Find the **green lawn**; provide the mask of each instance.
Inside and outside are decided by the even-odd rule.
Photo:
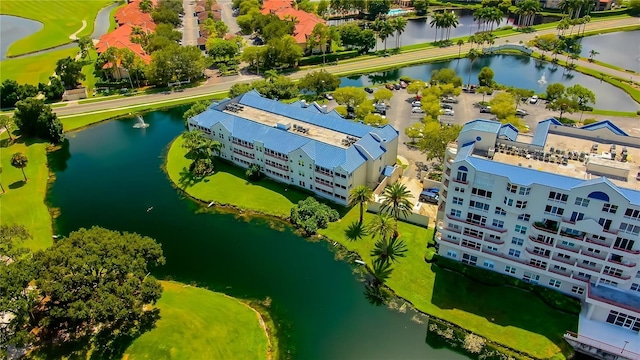
[[[138,359],[262,359],[267,358],[268,346],[266,333],[261,326],[256,312],[246,305],[235,299],[222,294],[174,282],[162,281],[163,293],[157,304],[161,317],[154,329],[135,340],[122,358],[131,360]]]
[[[301,192],[292,187],[287,189],[286,185],[267,179],[263,179],[255,183],[248,182],[241,168],[227,164],[221,161],[216,161],[216,172],[201,181],[196,182],[191,176],[188,170],[191,161],[185,157],[186,151],[182,146],[184,139],[180,136],[172,143],[167,155],[166,169],[172,182],[192,196],[203,201],[214,201],[221,204],[230,204],[244,209],[281,217],[289,216],[291,207],[299,201],[304,199],[310,195]]]
[[[77,46],[72,48],[53,51],[42,54],[20,58],[12,59],[7,59],[0,62],[0,81],[7,79],[15,79],[19,84],[26,83],[36,85],[41,82],[48,83],[48,79],[54,72],[57,60],[67,57],[74,57],[78,52]]]
[[[46,248],[52,244],[52,223],[50,214],[44,202],[47,185],[48,173],[46,147],[48,143],[40,142],[30,142],[26,144],[20,140],[8,147],[8,136],[3,132],[0,150],[0,161],[3,170],[0,176],[0,180],[6,192],[0,196],[0,211],[2,224],[21,224],[27,227],[34,238],[26,242],[25,246],[34,249]],[[24,152],[28,159],[28,166],[24,169],[28,180],[25,184],[21,170],[11,166],[10,161],[11,155],[17,152]]]
[[[525,291],[509,287],[492,287],[474,282],[459,274],[441,269],[424,261],[425,246],[432,238],[432,231],[405,223],[399,223],[400,238],[407,243],[409,251],[407,257],[401,260],[386,283],[397,295],[409,301],[420,310],[428,314],[441,318],[503,345],[538,358],[548,358],[561,352],[564,341],[562,336],[566,330],[577,330],[577,316],[564,314],[551,308],[535,296]],[[370,237],[354,243],[347,240],[344,233],[347,226],[358,219],[359,208],[355,207],[338,222],[331,223],[328,229],[320,230],[321,234],[344,245],[347,249],[357,252],[370,267],[373,259],[369,256],[374,242]],[[368,213],[365,216],[365,224],[375,215]]]
[[[82,20],[86,20],[87,26],[77,36],[91,35],[94,28],[94,20],[99,10],[113,2],[112,0],[31,0],[27,1],[13,0],[2,0],[0,7],[0,14],[11,15],[22,17],[38,21],[44,24],[43,29],[12,44],[8,49],[7,56],[14,56],[35,51],[54,47],[63,44],[71,42],[70,36],[82,27]]]
[[[86,79],[82,81],[82,85],[83,85],[87,88],[88,96],[92,96],[95,86],[96,82],[99,81],[94,72],[95,68],[95,62],[98,56],[96,50],[89,50],[89,57],[82,59],[83,63],[82,73],[85,75]]]

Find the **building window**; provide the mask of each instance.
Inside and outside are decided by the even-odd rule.
[[[617,237],[614,243],[614,247],[621,249],[630,250],[632,250],[635,243],[635,241],[633,240],[628,239],[620,237]]]
[[[636,220],[640,220],[640,210],[635,209],[627,208],[625,212],[625,217],[630,218]]]
[[[504,197],[503,203],[508,206],[513,206],[514,200],[510,198]]]
[[[491,199],[492,195],[492,193],[493,192],[482,189],[479,189],[474,187],[473,189],[472,187],[472,194],[477,196],[480,197]]]
[[[521,254],[521,251],[519,250],[514,249],[510,248],[508,253],[509,255],[514,257],[519,258]]]
[[[561,286],[561,281],[556,280],[554,279],[550,279],[549,281],[549,285],[553,287],[560,288]]]
[[[524,239],[519,238],[515,237],[513,237],[511,241],[511,243],[518,246],[522,246],[524,242]]]
[[[518,220],[525,221],[527,222],[530,221],[530,214],[521,214],[519,215],[518,216]]]
[[[640,292],[640,284],[638,283],[632,283],[631,288],[630,286],[630,290],[638,292]]]
[[[515,227],[515,231],[521,234],[526,234],[527,230],[527,226],[517,225]]]
[[[460,210],[452,209],[451,210],[450,215],[454,217],[458,217],[457,218],[461,217],[461,212]]]
[[[462,167],[460,167],[457,172],[456,179],[456,181],[460,182],[467,183],[467,174],[466,168]]]
[[[511,274],[515,274],[517,270],[515,267],[510,266],[506,265],[508,266],[505,266],[505,272]]]
[[[636,278],[640,279],[640,270],[638,271],[637,272],[635,278]]]
[[[562,216],[565,209],[557,207],[556,206],[546,205],[545,209],[545,213],[553,215]]]
[[[522,209],[526,208],[527,204],[527,201],[522,201],[518,200],[517,202],[516,200],[516,208],[518,208]]]
[[[507,191],[515,194],[517,192],[518,188],[518,186],[513,184],[508,183],[507,186]]]
[[[485,260],[483,264],[483,266],[490,269],[494,269],[494,262],[487,260]]]
[[[477,225],[485,226],[486,224],[486,220],[487,220],[486,216],[481,215],[472,213],[468,213],[467,216],[467,222]]]
[[[624,272],[620,269],[608,266],[605,266],[603,272],[603,274],[612,276],[621,277],[623,273]]]
[[[546,270],[547,263],[543,261],[534,259],[532,259],[529,261],[529,265],[542,269],[544,269]]]
[[[561,193],[552,191],[549,193],[548,200],[553,201],[561,202],[562,203],[566,203],[568,199],[568,196],[569,195]]]
[[[454,191],[462,193],[466,192],[465,191],[465,189],[461,187],[456,186],[454,189]]]
[[[497,242],[500,242],[501,238],[502,237],[492,234],[488,234],[488,238]]]
[[[575,246],[575,244],[571,242],[563,240],[561,243],[561,245],[572,248],[576,247]]]
[[[484,211],[488,211],[491,205],[480,202],[472,200],[471,199],[469,207],[477,209]]]
[[[603,206],[602,211],[615,214],[617,212],[618,206],[607,203],[606,202]]]
[[[492,226],[498,228],[504,228],[504,221],[495,219],[493,219]]]
[[[584,207],[588,207],[589,203],[589,199],[581,198],[582,197],[577,197],[575,201],[575,205],[576,205]]]
[[[531,188],[529,187],[520,187],[519,190],[519,195],[529,195],[530,193]]]
[[[630,315],[620,312],[613,310],[611,310],[607,318],[606,322],[624,328],[629,329],[635,332],[640,332],[640,319]]]
[[[620,228],[619,226],[620,231],[621,231],[635,235],[639,235],[640,233],[640,226],[626,223],[621,223]]]
[[[528,282],[533,284],[537,284],[540,278],[540,276],[536,274],[528,273],[530,272],[525,272],[523,276],[523,281]]]
[[[451,258],[457,258],[457,253],[456,251],[448,250],[446,255]]]
[[[491,251],[496,252],[498,251],[498,248],[494,246],[487,246],[487,249]]]
[[[579,295],[583,295],[585,289],[582,287],[577,286],[573,286],[571,290],[571,292]]]
[[[484,232],[478,230],[465,227],[462,234],[480,239],[482,239],[484,235]]]
[[[453,197],[452,202],[455,205],[463,205],[463,199],[458,197]]]
[[[618,285],[618,283],[617,282],[602,278],[600,278],[599,283],[601,284],[608,285],[613,287],[617,287]]]
[[[470,255],[465,253],[464,255],[463,253],[462,261],[463,263],[475,266],[477,262],[477,256]]]
[[[571,221],[573,222],[582,220],[584,217],[584,213],[575,212],[575,211],[571,213],[570,220]]]
[[[504,216],[506,215],[506,211],[502,208],[500,207],[496,207],[495,212],[495,214],[499,215]]]
[[[481,244],[477,242],[464,239],[463,239],[461,244],[466,247],[472,248],[472,249],[476,250],[480,250],[481,248]]]

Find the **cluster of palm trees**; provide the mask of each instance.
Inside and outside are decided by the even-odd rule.
[[[579,18],[582,16],[583,9],[588,15],[594,6],[594,2],[591,0],[564,0],[559,3],[559,8],[563,13],[567,13],[570,19]]]
[[[407,18],[399,17],[388,19],[382,17],[378,17],[371,25],[371,29],[375,32],[377,37],[384,42],[384,49],[386,53],[387,47],[387,39],[395,33],[396,35],[396,48],[399,48],[401,44],[401,34],[405,31],[407,24]]]
[[[524,0],[517,3],[515,12],[518,16],[518,20],[517,25],[524,27],[529,27],[534,25],[535,18],[537,14],[541,11],[541,6],[539,0]]]
[[[438,29],[441,29],[440,38],[440,42],[444,41],[448,42],[450,38],[450,32],[452,28],[457,28],[459,22],[458,18],[454,12],[445,11],[445,12],[434,13],[432,18],[429,24],[436,29],[435,34],[434,41],[438,43]]]
[[[499,8],[495,7],[481,7],[474,11],[473,15],[474,19],[478,24],[478,32],[493,31],[494,26],[498,26],[504,17],[504,13]]]
[[[573,34],[574,27],[578,26],[577,36],[585,35],[584,34],[587,22],[588,24],[591,20],[591,15],[586,15],[580,18],[575,18],[565,17],[558,23],[557,28],[559,36],[566,36],[566,31],[570,29],[569,36]]]
[[[411,212],[414,204],[409,200],[413,197],[405,185],[399,182],[395,182],[385,188],[382,194],[380,213],[366,225],[363,222],[364,206],[373,200],[373,191],[366,185],[358,186],[350,191],[350,204],[359,204],[360,210],[359,222],[351,223],[345,232],[346,237],[353,242],[370,235],[376,240],[370,255],[374,258],[373,265],[373,274],[375,278],[374,286],[380,285],[390,276],[392,263],[396,262],[406,254],[407,247],[404,241],[400,239],[400,235],[398,231],[398,222],[401,217],[406,218]]]

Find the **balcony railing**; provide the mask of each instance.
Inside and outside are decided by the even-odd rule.
[[[610,258],[608,261],[614,264],[620,265],[628,267],[635,267],[637,264],[633,262],[623,262],[614,260]]]
[[[333,190],[334,186],[331,184],[325,182],[321,182],[317,177],[315,180],[316,186],[319,185],[321,185],[332,190]]]
[[[576,263],[576,266],[582,268],[596,272],[600,273],[600,269],[598,267],[598,265],[595,265],[585,264],[581,262]]]
[[[444,182],[444,186],[447,187],[448,187],[449,183],[449,180],[445,180]]]
[[[640,354],[621,348],[581,335],[579,335],[576,333],[568,331],[564,336],[565,339],[590,347],[603,350],[603,352],[611,354],[620,354],[620,358],[629,359],[633,359],[635,360],[640,359]]]
[[[572,274],[571,271],[565,271],[557,269],[555,269],[552,267],[551,267],[547,270],[550,272],[564,276],[569,277],[571,277]]]
[[[640,254],[640,250],[631,250],[618,247],[614,246],[613,245],[613,249],[616,250],[625,252],[637,255],[638,254]]]
[[[265,152],[265,155],[268,156],[284,161],[289,161],[288,156],[282,156]]]
[[[546,232],[553,234],[557,234],[557,228],[549,228],[544,226],[544,224],[537,222],[533,224],[533,227],[538,230]]]
[[[553,243],[548,243],[538,239],[532,236],[529,236],[529,239],[534,242],[540,244],[547,245],[545,246],[553,247]]]
[[[469,182],[465,180],[461,180],[454,178],[453,177],[452,181],[455,182],[467,185],[468,183]]]
[[[590,252],[584,249],[581,249],[580,254],[590,257],[592,257],[600,260],[604,260],[606,259],[606,255],[607,254]]]
[[[545,254],[540,253],[528,248],[525,248],[526,252],[532,255],[537,256],[548,259],[549,257],[550,259],[550,253],[545,255]]]
[[[617,274],[608,272],[604,272],[601,274],[613,277],[619,279],[624,280],[628,280],[632,277],[629,275]]]
[[[571,277],[574,279],[588,283],[590,282],[590,278],[588,277],[579,275],[574,273]]]
[[[533,262],[525,262],[524,264],[537,269],[546,270],[546,262],[545,265],[539,264],[537,264]]]
[[[552,260],[560,262],[571,265],[573,265],[577,262],[576,261],[575,259],[568,259],[561,257],[557,256],[553,256],[552,259]]]
[[[240,150],[233,149],[233,153],[237,155],[240,155],[246,158],[253,159],[255,159],[255,155],[253,154],[248,154],[244,152],[238,151]]]
[[[559,243],[556,244],[556,248],[565,250],[570,251],[576,253],[578,253],[580,249],[577,247],[573,247],[565,245],[561,245],[563,244],[559,242]]]
[[[614,229],[603,229],[603,231],[610,234],[617,235],[619,231],[620,230]]]
[[[437,234],[439,235],[436,235],[437,240],[448,242],[456,245],[460,245],[460,241],[458,240],[454,240],[446,238],[446,236],[443,237],[441,234]]]
[[[518,258],[507,255],[504,254],[498,251],[490,250],[485,247],[483,247],[481,251],[484,253],[498,257],[505,259],[523,264],[528,264],[528,262],[529,261]]]
[[[593,238],[588,237],[584,240],[589,243],[598,245],[606,248],[610,248],[611,246],[611,242],[609,243],[607,243],[606,239],[605,241]]]
[[[289,169],[288,166],[285,166],[277,164],[278,163],[265,162],[265,165],[268,166],[284,171],[287,171],[288,173]]]
[[[485,235],[484,240],[491,243],[499,245],[503,245],[505,243],[504,241],[489,237],[488,235]]]
[[[577,240],[582,241],[584,240],[584,232],[582,236],[569,233],[564,231],[560,231],[560,235],[566,237]]]
[[[444,172],[446,176],[450,176],[451,170],[450,168],[447,168],[445,172]]]
[[[573,225],[575,225],[576,220],[572,220],[568,218],[564,218],[563,216],[562,221],[562,222],[567,223]]]
[[[461,218],[454,217],[450,215],[446,214],[447,218],[451,220],[456,221],[475,226],[485,229],[501,233],[503,233],[507,232],[507,229],[501,228],[496,228],[471,222]]]
[[[244,147],[248,149],[252,149],[253,151],[254,147],[253,144],[244,144],[236,140],[232,140],[232,142],[234,145],[238,145]]]

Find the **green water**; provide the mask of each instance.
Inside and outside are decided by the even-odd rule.
[[[56,222],[57,232],[64,235],[78,228],[97,225],[113,229],[137,232],[154,238],[161,243],[167,260],[166,266],[153,271],[156,276],[200,285],[238,297],[262,299],[272,297],[271,313],[277,320],[289,359],[462,359],[466,357],[445,348],[434,349],[426,343],[427,325],[411,322],[412,312],[402,313],[368,303],[363,294],[364,286],[353,273],[352,265],[334,259],[334,252],[327,242],[309,242],[287,230],[274,230],[262,220],[242,221],[231,215],[206,213],[194,202],[181,196],[170,184],[161,168],[164,153],[170,141],[183,130],[182,109],[175,109],[170,111],[149,113],[143,117],[151,126],[145,129],[133,129],[134,119],[117,120],[103,123],[70,135],[69,160],[56,173],[57,179],[52,187],[49,198],[51,205],[61,209],[61,215]]]

